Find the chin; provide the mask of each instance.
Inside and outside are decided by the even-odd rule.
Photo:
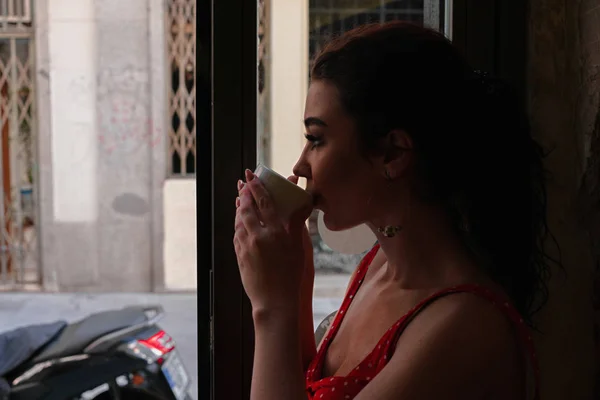
[[[359,223],[353,223],[349,221],[344,221],[340,219],[336,218],[329,213],[324,213],[323,218],[324,223],[327,228],[331,231],[341,231],[349,229],[354,227],[361,224]]]

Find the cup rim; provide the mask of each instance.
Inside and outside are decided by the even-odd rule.
[[[261,163],[258,163],[255,172],[259,170],[259,168],[263,168],[263,169],[267,170],[267,172],[286,182],[290,184],[294,187],[310,195],[310,193],[306,190],[290,181],[286,178],[272,169]]]

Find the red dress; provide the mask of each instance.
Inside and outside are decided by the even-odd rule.
[[[413,316],[433,301],[443,296],[455,293],[472,293],[492,302],[512,321],[522,341],[524,348],[529,356],[530,366],[533,371],[534,385],[533,389],[534,399],[539,399],[539,369],[537,365],[533,343],[528,329],[520,315],[507,300],[485,288],[474,284],[464,285],[448,288],[438,292],[425,299],[397,321],[383,336],[373,350],[355,369],[345,376],[335,376],[322,378],[322,371],[326,352],[331,342],[339,329],[345,315],[365,276],[371,262],[380,247],[376,245],[364,258],[359,265],[357,271],[346,296],[317,354],[310,364],[306,373],[306,388],[309,400],[344,400],[354,398],[386,365],[393,354],[397,340]]]

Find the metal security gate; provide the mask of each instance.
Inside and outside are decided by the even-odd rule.
[[[337,35],[350,30],[360,25],[368,23],[381,23],[396,20],[401,20],[421,24],[425,22],[425,11],[431,3],[439,3],[440,0],[310,0],[309,11],[309,54],[311,58],[319,51],[323,43]]]
[[[169,115],[170,119],[169,138],[169,172],[170,176],[187,177],[194,177],[196,170],[196,6],[196,0],[167,0],[167,25],[168,29],[167,40],[169,62],[170,66]]]
[[[0,290],[25,289],[28,284],[39,285],[41,280],[37,234],[38,229],[36,200],[36,134],[34,100],[34,67],[33,16],[32,3],[28,0],[0,0],[0,126],[2,135],[0,157],[0,181],[2,189],[0,199]]]

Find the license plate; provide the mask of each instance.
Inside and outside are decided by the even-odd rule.
[[[174,349],[168,356],[162,366],[162,371],[172,390],[174,395],[177,400],[184,400],[186,396],[188,388],[190,384],[190,379],[177,352]]]

